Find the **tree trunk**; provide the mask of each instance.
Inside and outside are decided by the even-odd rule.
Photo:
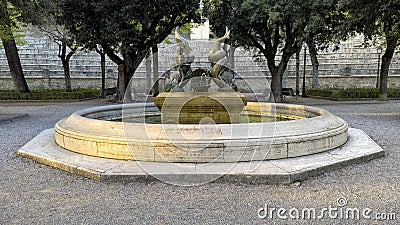
[[[308,49],[309,47],[309,52],[311,60],[313,71],[313,80],[312,87],[314,88],[318,88],[319,84],[318,83],[318,78],[319,72],[318,68],[319,64],[317,56],[318,53],[316,48],[315,45],[312,40],[308,40],[307,43]]]
[[[145,66],[146,70],[147,86],[147,90],[145,91],[149,94],[150,91],[151,93],[152,85],[151,79],[152,75],[152,70],[151,72],[152,68],[151,69],[152,65],[151,58],[151,53],[149,52],[146,56]]]
[[[69,66],[70,59],[75,52],[76,51],[72,50],[67,54],[67,46],[65,42],[62,42],[61,45],[59,43],[59,52],[58,57],[61,59],[63,67],[65,83],[65,89],[66,87],[67,91],[70,91],[72,87],[71,83],[70,70],[70,64]]]
[[[125,101],[130,102],[132,101],[132,87],[130,87],[130,84],[131,80],[141,61],[145,58],[146,54],[140,53],[142,54],[138,54],[135,58],[129,59],[124,59],[122,64],[118,64],[118,76],[117,91],[116,96],[114,100],[117,102]],[[127,63],[129,62],[134,62],[132,63]]]
[[[129,83],[131,79],[134,72],[129,69],[129,66],[126,65],[126,60],[124,60],[123,63],[118,65],[118,76],[117,87],[117,91],[116,95],[114,99],[115,102],[120,102],[124,101],[131,102],[132,100],[132,95],[131,88],[129,88]],[[136,68],[133,69],[136,70]]]
[[[18,51],[12,31],[11,26],[12,28],[12,22],[9,14],[7,5],[7,1],[1,0],[0,3],[0,27],[2,30],[2,35],[1,39],[4,47],[11,75],[15,88],[16,92],[23,93],[28,93],[30,92],[25,78],[23,72]]]
[[[271,73],[271,88],[274,96],[275,102],[279,103],[283,102],[282,91],[282,80],[284,73],[287,68],[288,63],[292,55],[292,51],[286,49],[283,53],[281,60],[278,66],[275,65],[275,60],[271,60],[271,57],[266,57],[269,70]]]
[[[159,93],[159,87],[158,74],[159,70],[158,57],[158,46],[156,45],[152,47],[153,59],[153,87],[152,92],[154,97],[156,97]]]
[[[101,62],[101,91],[102,95],[100,96],[105,97],[105,83],[106,79],[105,78],[106,75],[105,68],[106,70],[105,65],[105,53],[101,51],[97,52],[100,54]]]
[[[274,65],[275,62],[268,62],[268,66],[271,73],[271,89],[273,93],[275,101],[276,102],[278,103],[283,102],[282,89],[282,80],[284,73],[287,68],[287,65],[290,59],[290,55],[288,55],[284,53],[282,56],[281,60],[279,65],[277,66]]]
[[[139,49],[133,52],[130,49],[130,44],[122,44],[121,50],[123,59],[119,56],[115,54],[114,50],[106,44],[101,45],[107,55],[112,61],[118,65],[117,93],[114,99],[115,102],[121,102],[126,97],[125,101],[131,101],[131,88],[129,88],[129,84],[133,75],[142,61],[145,57],[148,51],[147,49]]]
[[[283,102],[282,91],[282,82],[283,72],[281,75],[277,72],[271,72],[271,87],[273,94],[275,102],[279,103],[282,102]]]
[[[267,61],[268,68],[271,74],[271,88],[274,96],[275,102],[283,102],[282,89],[282,79],[285,71],[286,71],[288,63],[292,55],[296,53],[299,47],[295,35],[291,32],[292,28],[291,27],[292,23],[288,20],[282,25],[284,25],[286,36],[285,44],[282,49],[282,55],[278,66],[275,65],[275,60],[277,51],[280,44],[280,35],[279,31],[280,24],[276,22],[276,26],[273,32],[273,38],[269,40],[264,41],[265,46],[260,45],[256,39],[251,41],[261,50]]]
[[[125,68],[124,70],[125,65],[122,63],[123,64],[118,64],[118,72],[117,87],[117,91],[114,100],[114,102],[118,102],[122,101],[125,93],[125,89],[124,74]]]
[[[15,88],[16,92],[23,93],[29,93],[30,91],[25,78],[23,72],[18,52],[15,41],[12,37],[10,40],[2,40],[6,55],[9,66],[10,72]]]
[[[65,89],[66,87],[67,91],[70,91],[72,87],[71,83],[70,72],[70,67],[68,62],[64,59],[63,58],[62,62],[64,73],[65,85]]]
[[[380,78],[379,91],[378,100],[383,101],[389,100],[388,99],[387,95],[388,89],[388,79],[389,69],[394,52],[398,41],[396,38],[386,38],[387,46],[386,50],[382,57],[382,63],[381,67]]]
[[[300,94],[300,52],[301,48],[298,48],[298,49],[296,53],[296,96],[299,96]]]
[[[140,64],[146,56],[148,52],[146,49],[141,49],[143,50],[139,50],[133,54],[126,54],[128,55],[123,54],[124,60],[123,59],[124,65],[122,72],[123,70],[123,79],[120,80],[124,82],[123,87],[119,88],[116,88],[121,91],[120,92],[121,96],[118,97],[119,100],[123,100],[124,96],[126,101],[131,101],[131,93],[132,89],[130,86],[130,82],[135,72]]]

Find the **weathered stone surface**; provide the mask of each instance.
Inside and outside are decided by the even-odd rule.
[[[54,129],[49,129],[45,130],[22,147],[17,153],[21,156],[26,157],[49,166],[96,180],[107,181],[128,181],[132,182],[153,180],[157,179],[169,182],[179,182],[179,184],[199,184],[212,181],[223,182],[228,182],[273,183],[290,183],[303,180],[323,173],[338,168],[380,157],[384,155],[382,148],[380,147],[361,130],[350,128],[348,133],[349,135],[349,141],[341,147],[326,152],[299,157],[265,161],[222,163],[173,163],[151,162],[138,162],[126,160],[116,160],[83,155],[66,150],[57,145],[54,140]]]
[[[140,109],[154,112],[155,105],[149,104],[142,104],[138,103],[97,107],[81,110],[58,122],[55,127],[55,141],[64,148],[76,152],[92,156],[116,159],[145,161],[202,163],[211,162],[229,162],[263,160],[302,156],[326,151],[337,147],[345,143],[347,139],[347,124],[341,119],[324,110],[318,108],[295,105],[281,104],[257,103],[249,102],[245,108],[248,114],[265,115],[283,114],[299,119],[291,121],[235,124],[155,124],[116,122],[96,119],[97,117],[104,118],[123,108],[129,113],[135,112],[139,113]]]
[[[161,92],[154,100],[155,105],[160,109],[163,123],[180,124],[185,124],[214,123],[221,124],[240,123],[240,114],[247,103],[247,99],[241,93],[235,92]]]

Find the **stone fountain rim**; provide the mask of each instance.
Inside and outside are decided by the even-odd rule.
[[[185,130],[202,130],[214,126],[218,129],[235,129],[240,130],[250,126],[256,129],[273,129],[278,130],[283,134],[274,133],[274,138],[296,136],[317,134],[326,131],[327,125],[330,130],[338,129],[340,130],[347,129],[347,123],[325,110],[319,108],[308,106],[290,104],[274,103],[265,103],[249,102],[246,107],[250,107],[258,105],[272,105],[276,108],[285,108],[298,109],[319,115],[314,117],[297,120],[259,123],[241,124],[156,124],[134,123],[126,123],[113,121],[101,120],[94,118],[88,118],[87,115],[116,110],[147,107],[151,107],[158,108],[152,103],[135,103],[101,106],[93,107],[77,111],[70,116],[58,122],[55,127],[56,131],[75,133],[76,135],[100,136],[118,141],[125,142],[127,138],[124,133],[124,129],[132,129],[136,128],[151,129],[162,127],[166,127],[172,130],[178,128],[181,132]],[[294,133],[290,132],[295,125],[297,127],[302,124],[303,129]],[[112,129],[94,129],[102,125]],[[261,134],[259,138],[266,138]],[[231,136],[231,140],[235,138],[237,136]],[[93,126],[93,121],[96,121],[94,128]],[[236,139],[241,139],[241,134]],[[308,125],[313,124],[313,126]]]
[[[152,107],[156,107],[154,103],[132,103],[112,105],[100,106],[92,107],[84,109],[78,110],[71,115],[76,115],[87,119],[94,120],[98,120],[100,119],[84,117],[90,114],[115,110],[120,110],[129,109],[133,107],[135,108]],[[310,119],[326,115],[333,115],[326,110],[319,108],[310,106],[300,105],[281,103],[268,103],[252,102],[248,102],[249,106],[252,106],[256,104],[268,104],[273,105],[277,108],[291,108],[302,109],[305,111],[311,112],[319,115],[307,118],[305,119]],[[203,126],[207,126],[207,124],[167,124],[173,126],[191,126],[196,125]],[[99,120],[104,122],[111,123],[120,123],[122,122],[109,121],[105,120]],[[293,122],[295,121],[279,121],[279,123],[284,123]],[[229,125],[233,125],[231,124],[214,124],[220,126]],[[160,125],[158,124],[145,124],[150,126],[155,125]],[[259,123],[254,123],[251,125],[258,124],[265,124],[261,122]],[[240,124],[233,124],[236,125],[242,125]],[[143,124],[141,123],[135,123],[138,124]]]
[[[347,140],[348,127],[346,122],[324,110],[314,107],[284,104],[262,103],[249,103],[247,107],[270,107],[274,106],[278,108],[303,110],[313,112],[319,116],[306,119],[268,123],[234,124],[221,124],[211,125],[216,129],[209,129],[210,125],[172,124],[153,124],[113,122],[84,117],[96,112],[97,113],[114,110],[148,106],[157,109],[152,103],[132,103],[134,104],[117,105],[94,107],[77,111],[69,117],[59,121],[55,126],[55,140],[58,145],[68,150],[97,157],[127,160],[162,162],[190,162],[194,163],[215,162],[255,161],[302,156],[326,151],[343,145]],[[187,139],[185,135],[196,138],[196,131],[215,135],[210,139]],[[204,149],[203,153],[189,151],[181,148],[182,144],[189,149]],[[178,132],[181,136],[170,135]],[[254,150],[258,155],[254,156]],[[126,134],[127,129],[130,133]]]

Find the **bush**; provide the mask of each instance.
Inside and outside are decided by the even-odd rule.
[[[347,88],[345,89],[307,89],[306,91],[307,95],[312,96],[328,98],[337,99],[363,99],[368,98],[373,99],[378,97],[379,90],[376,88]],[[388,91],[388,98],[400,98],[400,88],[389,88]]]
[[[69,92],[65,89],[35,89],[30,91],[32,93],[17,93],[13,90],[0,90],[0,100],[39,100],[60,99],[82,99],[96,97],[100,96],[100,90],[94,89],[71,89]]]
[[[389,88],[388,91],[388,97],[391,98],[399,98],[400,96],[400,88]]]

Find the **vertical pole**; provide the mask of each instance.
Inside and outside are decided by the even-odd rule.
[[[146,91],[147,93],[145,94],[150,94],[152,88],[151,83],[152,85],[151,79],[152,77],[151,68],[152,70],[151,65],[150,51],[146,56],[145,66],[146,70],[146,75],[147,87]]]
[[[158,95],[160,91],[159,89],[158,74],[159,70],[158,55],[158,46],[156,45],[152,47],[153,59],[153,92],[152,92],[154,97]]]
[[[296,53],[296,96],[300,96],[300,72],[299,74],[300,66],[300,54],[301,48],[299,48],[299,49]]]
[[[377,50],[378,58],[378,62],[377,75],[376,88],[379,88],[380,72],[380,53],[378,48]]]
[[[102,96],[105,97],[104,95],[105,89],[105,78],[106,80],[105,75],[105,54],[102,50],[100,53],[99,51],[101,58],[101,88]]]
[[[306,86],[305,88],[306,84],[305,85],[306,81],[306,52],[307,48],[305,45],[304,50],[304,58],[303,73],[303,80],[302,93],[301,97],[305,97],[303,98],[309,97],[306,94]]]
[[[315,62],[313,73],[313,85],[312,87],[314,88],[318,88],[319,87],[318,78],[318,74],[319,70],[318,69],[319,63],[317,62]]]

